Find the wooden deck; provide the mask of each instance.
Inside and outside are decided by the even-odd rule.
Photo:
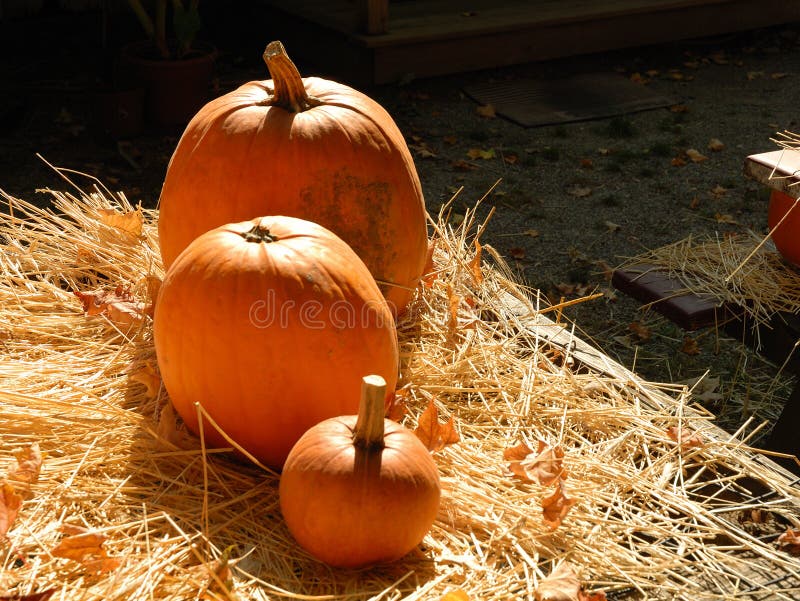
[[[390,83],[410,77],[426,77],[706,36],[800,21],[800,3],[781,0],[395,0],[258,0],[268,13],[267,17],[292,54],[332,74],[361,83]]]

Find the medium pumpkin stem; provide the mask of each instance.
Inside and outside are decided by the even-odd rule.
[[[270,232],[269,228],[263,225],[260,222],[256,224],[249,230],[241,234],[245,241],[259,243],[269,243],[278,241],[278,237],[274,235]]]
[[[371,375],[362,378],[361,401],[353,435],[353,442],[355,446],[363,448],[384,448],[384,423],[386,382],[380,375]]]
[[[283,45],[280,41],[273,41],[268,44],[264,52],[263,57],[268,69],[274,85],[273,96],[268,103],[273,106],[278,106],[290,112],[299,113],[320,104],[319,100],[307,94],[302,77],[297,68],[287,54]]]

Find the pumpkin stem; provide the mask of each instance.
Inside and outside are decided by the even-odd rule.
[[[380,375],[371,375],[362,378],[361,398],[358,415],[353,434],[353,442],[356,447],[367,448],[384,448],[384,430],[385,398],[386,382]]]
[[[280,41],[273,41],[268,44],[263,54],[263,58],[267,66],[274,85],[273,97],[268,101],[269,105],[278,106],[290,112],[299,113],[321,104],[318,99],[308,95],[302,78],[297,68],[287,54],[283,45]]]
[[[260,222],[256,224],[249,230],[241,234],[245,241],[259,243],[269,243],[278,241],[278,237],[274,235],[270,232],[269,228],[263,225]]]

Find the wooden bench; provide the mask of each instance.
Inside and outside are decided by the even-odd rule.
[[[751,324],[747,323],[742,307],[729,304],[722,304],[713,298],[686,291],[680,282],[651,265],[644,264],[614,271],[611,284],[620,291],[657,311],[688,332],[708,327],[717,327],[746,344],[755,345]],[[790,313],[778,313],[767,325],[759,330],[759,352],[771,361],[800,378],[800,350],[795,348],[800,342],[800,316]],[[800,182],[800,151],[778,151],[750,155],[745,159],[744,174],[776,191],[800,195],[800,187],[791,187]],[[765,445],[770,450],[796,455],[800,455],[800,383],[791,393]],[[785,466],[800,474],[798,466],[793,462],[784,462]]]

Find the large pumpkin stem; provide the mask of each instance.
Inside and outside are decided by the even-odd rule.
[[[263,57],[271,76],[274,87],[273,97],[268,101],[271,106],[278,106],[290,112],[300,113],[322,103],[318,99],[308,95],[302,78],[297,68],[287,54],[283,45],[280,41],[273,41],[268,44],[264,52]]]
[[[362,378],[361,401],[353,435],[353,442],[356,447],[365,448],[384,448],[384,423],[386,382],[380,375],[371,375]]]
[[[269,228],[263,225],[259,222],[254,225],[251,229],[241,234],[245,241],[259,243],[267,243],[276,242],[279,238],[270,232]]]

